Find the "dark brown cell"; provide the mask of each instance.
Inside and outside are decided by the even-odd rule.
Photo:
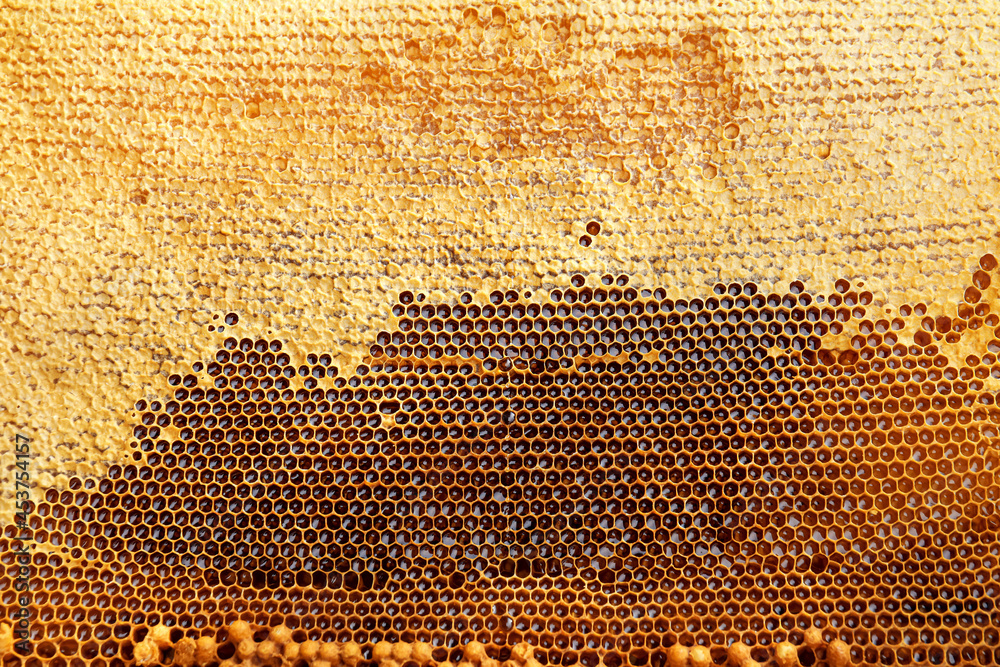
[[[826,296],[794,281],[786,293],[762,293],[754,284],[717,285],[699,298],[670,300],[665,290],[630,287],[628,276],[571,277],[569,287],[541,300],[513,290],[495,291],[483,302],[434,303],[405,291],[394,306],[398,327],[373,335],[369,356],[349,375],[338,374],[326,349],[295,358],[275,338],[228,337],[204,364],[168,378],[169,396],[135,403],[134,463],[113,465],[104,480],[72,480],[67,491],[47,490],[31,517],[33,535],[60,553],[35,555],[36,660],[111,665],[132,661],[147,628],[165,625],[180,638],[224,635],[238,618],[262,628],[286,626],[300,639],[359,643],[367,660],[375,643],[427,641],[441,659],[455,659],[474,640],[501,661],[522,641],[548,664],[663,665],[680,655],[720,662],[747,646],[761,659],[779,642],[803,664],[829,664],[827,649],[873,663],[990,663],[1000,642],[994,599],[998,598],[998,411],[991,389],[997,370],[996,316],[979,306],[997,262],[984,258],[956,312],[933,311],[922,303],[884,315],[875,296],[843,280]],[[4,532],[3,579],[15,578],[10,530]],[[981,328],[976,349],[954,362],[953,347]],[[1,594],[8,616],[16,607],[13,594]],[[230,642],[217,656],[225,660],[238,649]]]

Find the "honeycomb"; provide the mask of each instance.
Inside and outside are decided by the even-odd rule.
[[[573,276],[567,290],[466,293],[450,304],[405,291],[393,306],[394,324],[377,334],[362,365],[343,375],[319,349],[296,363],[281,336],[241,336],[238,313],[226,315],[217,352],[169,378],[170,393],[135,405],[131,464],[113,466],[104,479],[74,477],[68,489],[41,492],[30,512],[32,653],[11,649],[11,627],[4,626],[5,667],[121,667],[128,664],[235,665],[549,665],[597,667],[710,665],[995,664],[1000,661],[1000,520],[998,363],[997,260],[986,255],[954,313],[931,318],[924,303],[892,309],[861,284],[842,280],[825,296],[793,281],[784,293],[762,293],[754,283],[718,284],[702,298],[673,299],[662,289],[635,289],[626,275]],[[0,602],[9,619],[16,610],[18,527],[4,532]]]

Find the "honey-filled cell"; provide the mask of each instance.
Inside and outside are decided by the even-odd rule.
[[[752,284],[719,284],[697,299],[670,299],[662,289],[633,288],[627,276],[578,277],[544,297],[511,290],[440,304],[406,291],[399,296],[393,326],[374,335],[369,356],[348,375],[338,372],[327,349],[292,358],[280,337],[220,337],[218,351],[167,379],[167,394],[134,403],[134,464],[114,466],[103,480],[74,478],[66,491],[47,490],[32,507],[30,532],[46,549],[31,557],[32,652],[17,652],[10,624],[0,627],[6,665],[236,665],[531,667],[535,665],[701,665],[994,664],[998,649],[998,420],[994,397],[997,333],[986,330],[990,307],[928,317],[922,304],[889,312],[873,294],[842,280],[825,296],[798,282],[771,294]],[[4,530],[4,591],[20,572],[15,550],[23,533]],[[987,289],[997,266],[986,259],[974,275],[976,289]],[[0,599],[9,616],[19,605],[12,592]]]

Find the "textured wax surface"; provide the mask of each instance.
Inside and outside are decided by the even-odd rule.
[[[984,662],[995,647],[996,527],[982,524],[995,506],[989,399],[994,391],[995,270],[978,259],[996,248],[1000,43],[991,3],[512,3],[434,5],[305,3],[24,3],[0,0],[0,351],[0,418],[5,436],[29,433],[40,535],[39,555],[59,576],[37,575],[37,630],[84,641],[36,657],[72,662],[92,636],[108,654],[89,661],[132,660],[122,639],[163,618],[193,636],[220,633],[238,617],[261,623],[311,624],[322,640],[375,641],[400,590],[389,590],[401,559],[423,558],[443,570],[466,558],[481,579],[452,583],[465,599],[409,602],[425,633],[440,604],[475,607],[482,628],[433,630],[449,651],[479,636],[495,657],[521,632],[551,661],[564,659],[564,640],[578,661],[650,660],[677,641],[722,649],[737,636],[762,645],[786,636],[801,644],[805,623],[848,641],[857,659]],[[578,512],[577,543],[604,563],[538,578],[540,552],[554,529],[469,528],[498,537],[455,561],[410,544],[413,555],[375,557],[370,535],[408,535],[414,528],[343,527],[348,515],[335,507],[322,516],[340,522],[333,540],[269,537],[255,548],[316,560],[307,583],[288,562],[230,564],[185,562],[159,515],[142,523],[162,537],[133,537],[147,556],[93,542],[125,538],[118,517],[67,507],[126,483],[140,497],[190,500],[193,489],[160,494],[161,476],[211,462],[216,428],[247,448],[262,429],[302,429],[306,404],[326,401],[339,421],[399,417],[335,378],[388,377],[383,359],[433,353],[474,365],[466,377],[556,371],[516,367],[524,345],[584,365],[619,363],[607,345],[631,343],[636,327],[660,340],[707,341],[704,333],[676,333],[674,324],[603,324],[612,341],[512,343],[517,331],[472,331],[479,343],[436,342],[446,331],[405,330],[400,300],[424,293],[420,308],[489,307],[494,289],[528,308],[563,303],[570,288],[598,290],[605,275],[628,277],[632,303],[700,301],[705,312],[746,313],[793,296],[840,295],[831,321],[802,340],[809,368],[828,368],[892,336],[915,367],[889,369],[862,389],[808,385],[861,377],[827,375],[799,387],[758,389],[772,411],[802,410],[794,419],[857,421],[870,442],[818,447],[844,460],[805,462],[797,444],[749,442],[754,460],[694,462],[686,437],[668,436],[641,456],[674,457],[670,464],[608,468],[666,474],[673,495],[655,521],[689,521],[690,539],[660,525],[639,555],[601,541],[641,512],[610,505]],[[250,426],[277,387],[217,388],[208,368],[236,354],[274,354],[258,384],[294,369],[292,425]],[[761,468],[745,510],[714,512],[699,505],[716,501],[669,475]],[[519,481],[435,483],[450,499],[419,498],[430,481],[409,482],[420,503],[471,502],[468,490],[603,488],[612,482]],[[273,456],[296,458],[279,488],[353,488],[355,470],[302,487],[289,472],[333,443],[299,433],[296,448]],[[455,415],[507,420],[496,402],[551,400],[556,413],[555,396],[509,396],[484,380]],[[607,395],[572,394],[596,420],[655,397],[610,396],[617,372],[663,361],[659,351],[609,375]],[[781,525],[771,502],[804,497],[842,504],[815,516],[817,537],[796,537],[807,523]],[[107,620],[101,596],[135,576],[124,629]],[[798,469],[835,465],[832,490],[787,491]],[[766,305],[724,308],[714,287],[753,283]],[[621,457],[627,438],[599,435],[580,456]],[[379,458],[346,431],[331,462]],[[452,452],[449,462],[529,456],[503,438],[498,452]],[[512,619],[532,604],[542,627],[490,628],[489,614]],[[238,405],[231,424],[183,435],[185,418],[222,419]],[[538,497],[506,521],[555,521]],[[870,405],[891,400],[905,419],[884,429]],[[611,588],[564,619],[583,593],[556,581]],[[471,361],[480,347],[504,360],[514,346],[507,370]],[[897,550],[913,556],[874,574],[872,560]],[[0,488],[0,521],[10,529],[13,486]],[[751,598],[720,600],[730,575]],[[366,480],[356,493],[388,493],[394,483]],[[590,314],[544,315],[529,316],[576,322],[570,340]],[[306,400],[301,367],[322,376]],[[654,589],[625,594],[641,569]],[[343,530],[354,555],[324,553],[339,541]],[[0,469],[13,476],[14,452],[3,448]],[[666,378],[661,387],[700,388],[699,382]],[[230,543],[212,528],[202,548]],[[207,392],[197,401],[175,397],[180,390]],[[742,574],[715,574],[723,558]],[[713,411],[704,427],[723,428]],[[951,598],[921,598],[935,588]]]

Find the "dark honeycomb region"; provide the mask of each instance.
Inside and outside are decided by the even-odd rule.
[[[57,553],[35,553],[32,578],[33,656],[9,655],[5,664],[118,667],[133,660],[132,650],[150,625],[165,624],[179,637],[225,636],[222,628],[240,618],[263,627],[285,624],[302,640],[358,641],[367,660],[376,641],[432,643],[435,660],[460,660],[463,644],[480,640],[499,661],[525,640],[546,664],[663,666],[668,646],[705,644],[718,665],[734,641],[765,649],[815,627],[850,644],[853,661],[874,664],[1000,664],[1000,570],[997,406],[987,384],[1000,376],[998,332],[989,333],[984,349],[955,367],[941,349],[1000,325],[987,300],[997,261],[986,255],[954,316],[924,317],[917,331],[906,332],[903,317],[923,316],[923,304],[888,315],[871,294],[840,280],[832,295],[811,295],[797,282],[785,293],[761,294],[753,284],[717,285],[704,299],[668,299],[662,290],[633,290],[625,277],[605,276],[595,289],[580,278],[542,303],[516,291],[493,292],[486,303],[433,304],[410,292],[400,295],[394,330],[379,333],[364,366],[340,378],[328,354],[311,354],[296,367],[278,340],[228,338],[213,358],[169,379],[174,393],[162,401],[137,402],[134,465],[113,466],[105,480],[73,479],[69,491],[46,490],[30,519],[35,540],[53,545]],[[18,606],[11,586],[15,527],[8,525],[3,542],[2,606],[9,618]],[[822,337],[857,330],[846,349],[826,349]]]

